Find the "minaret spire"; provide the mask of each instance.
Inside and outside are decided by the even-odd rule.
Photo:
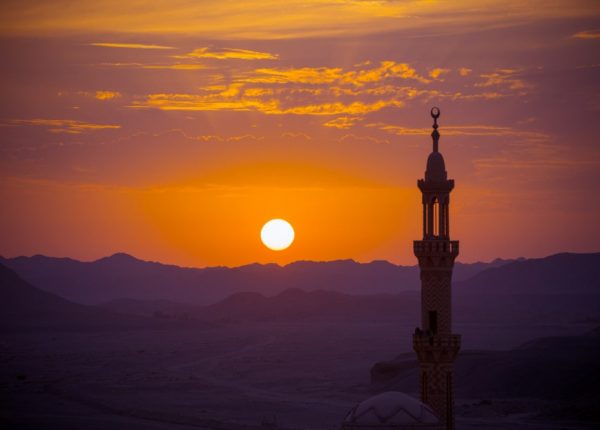
[[[432,136],[433,140],[433,151],[428,157],[425,178],[416,182],[422,194],[423,216],[423,239],[414,242],[414,252],[419,261],[421,285],[421,326],[416,329],[413,339],[413,346],[420,364],[421,388],[421,400],[431,406],[445,426],[445,430],[455,430],[454,413],[453,363],[460,349],[461,336],[452,332],[451,284],[454,261],[459,251],[459,242],[450,239],[450,193],[454,187],[454,181],[447,178],[443,156],[438,151],[439,136],[437,120],[441,114],[439,108],[433,107],[430,114],[434,120]]]
[[[439,108],[434,106],[431,110],[431,116],[434,120],[433,128],[434,130],[431,135],[433,140],[433,152],[438,152],[439,139],[440,135],[437,129],[438,129],[437,119],[438,119],[441,113]]]

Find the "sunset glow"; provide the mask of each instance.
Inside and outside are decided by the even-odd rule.
[[[592,1],[438,1],[302,1],[276,2],[227,0],[218,2],[171,1],[139,2],[105,0],[94,2],[3,2],[0,8],[1,87],[0,144],[1,256],[44,254],[90,260],[121,251],[144,259],[191,266],[236,266],[255,262],[284,264],[298,260],[382,260],[415,265],[410,243],[420,235],[420,195],[416,185],[431,147],[431,106],[440,106],[440,150],[457,185],[452,197],[453,234],[463,243],[462,261],[541,256],[561,251],[595,251],[600,240],[600,201],[595,197],[600,179],[600,152],[595,137],[600,109],[598,24],[600,5]],[[257,240],[258,229],[277,213],[301,227],[302,239],[283,252],[274,253]]]
[[[263,226],[261,230],[261,240],[266,247],[274,251],[281,251],[288,248],[293,243],[295,236],[294,228],[287,221],[280,219],[272,219]]]

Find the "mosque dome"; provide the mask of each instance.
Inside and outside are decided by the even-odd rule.
[[[373,396],[363,401],[352,408],[343,421],[340,430],[417,430],[421,429],[436,430],[443,430],[444,427],[431,408],[418,400],[401,392],[390,391]]]
[[[426,169],[425,176],[425,180],[428,181],[438,182],[447,180],[447,173],[445,169],[445,162],[443,157],[440,152],[434,151],[428,156]]]

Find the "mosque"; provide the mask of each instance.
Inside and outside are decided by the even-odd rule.
[[[441,112],[436,106],[430,110],[433,121],[433,149],[428,158],[424,178],[416,182],[422,194],[423,216],[423,238],[414,242],[414,253],[419,262],[421,283],[421,327],[416,329],[413,338],[413,344],[420,366],[420,377],[421,397],[420,401],[400,392],[384,392],[367,399],[352,408],[343,421],[340,430],[454,430],[454,412],[453,363],[460,349],[460,335],[451,333],[451,281],[454,262],[459,250],[458,241],[450,241],[449,196],[454,186],[454,181],[447,178],[444,159],[439,150],[439,135],[437,121]]]

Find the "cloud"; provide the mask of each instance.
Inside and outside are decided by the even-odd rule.
[[[423,0],[400,1],[372,0],[287,0],[283,8],[281,2],[258,0],[227,0],[206,2],[155,0],[150,8],[140,1],[97,0],[92,3],[61,0],[50,2],[39,0],[24,2],[5,0],[2,4],[0,30],[2,34],[34,36],[38,35],[107,34],[181,34],[205,37],[213,40],[298,38],[349,35],[359,35],[409,29],[436,29],[440,32],[459,29],[463,32],[536,21],[590,16],[590,5],[570,0],[557,0],[550,8],[545,0],[532,0],[525,2],[518,0],[458,0],[450,2],[438,2]]]
[[[174,70],[187,71],[200,70],[207,69],[207,66],[202,65],[198,64],[181,64],[177,64],[159,65],[141,65],[140,68],[145,69],[169,69]]]
[[[341,116],[328,121],[322,124],[326,127],[331,127],[341,129],[347,129],[351,127],[358,121],[362,120],[362,118],[358,117]]]
[[[148,95],[144,101],[135,101],[128,107],[135,108],[147,108],[171,111],[217,111],[221,110],[240,111],[256,110],[266,114],[316,115],[321,116],[346,114],[351,115],[360,115],[380,110],[389,106],[400,107],[404,105],[401,101],[393,100],[380,100],[372,102],[355,101],[350,103],[336,102],[325,102],[282,106],[279,100],[273,99],[265,100],[242,97],[232,97],[232,94],[225,95],[230,89],[224,92],[205,95],[183,94],[169,94],[165,93]]]
[[[438,98],[449,98],[455,100],[475,100],[480,99],[487,100],[491,100],[503,98],[508,96],[508,94],[502,93],[495,91],[485,91],[485,92],[469,94],[465,94],[461,92],[458,92],[446,94],[440,94]],[[520,93],[516,95],[525,95],[525,93]]]
[[[101,42],[89,43],[90,46],[106,47],[111,48],[134,49],[139,49],[162,50],[168,50],[175,49],[174,47],[168,46],[150,44],[128,43],[123,43]]]
[[[422,83],[429,83],[430,81],[424,77],[418,74],[416,70],[407,63],[398,63],[394,61],[382,61],[379,67],[371,69],[363,70],[356,72],[349,72],[344,75],[343,81],[347,83],[351,83],[355,85],[361,85],[370,82],[378,82],[387,79],[397,78],[404,79],[410,79],[418,81]]]
[[[106,101],[104,100],[109,100],[121,97],[121,93],[116,91],[96,91],[94,97],[99,100]]]
[[[363,115],[368,113],[378,111],[389,106],[399,107],[404,106],[403,102],[395,100],[380,100],[371,103],[358,101],[347,103],[338,102],[332,103],[319,103],[295,106],[282,109],[278,109],[265,113],[282,114],[309,115],[338,115],[342,114],[355,115]]]
[[[208,68],[207,66],[200,64],[184,64],[180,63],[172,64],[147,64],[131,62],[129,63],[101,63],[100,66],[109,67],[137,68],[141,69],[160,70],[179,70],[184,71],[203,70]]]
[[[515,69],[497,69],[496,71],[486,74],[482,74],[479,76],[485,80],[474,85],[476,87],[490,87],[494,86],[499,87],[505,87],[512,90],[523,90],[532,86],[517,76],[520,71]]]
[[[426,77],[408,63],[385,60],[375,64],[363,62],[349,68],[335,67],[323,67],[259,68],[247,71],[234,70],[225,78],[230,82],[217,85],[209,85],[199,88],[198,93],[151,93],[142,98],[136,98],[129,104],[130,108],[178,111],[255,111],[270,115],[303,115],[336,117],[321,123],[325,127],[347,129],[353,126],[366,115],[387,108],[402,108],[408,100],[420,99],[424,101],[445,99],[456,100],[493,100],[516,95],[523,95],[529,86],[519,75],[520,71],[511,69],[499,69],[480,75],[481,81],[471,85],[467,92],[441,90],[438,85],[450,70],[439,68],[431,69]]]
[[[464,67],[460,67],[458,71],[460,76],[466,77],[467,76],[472,72],[472,69]]]
[[[450,72],[450,69],[444,68],[435,68],[430,71],[429,72],[429,76],[433,79],[438,79],[441,75],[446,74]]]
[[[167,93],[149,94],[144,101],[135,101],[128,107],[135,108],[147,108],[171,111],[214,111],[223,110],[240,111],[259,110],[264,112],[278,110],[278,105],[276,101],[266,102],[256,99],[226,99],[219,94],[201,95],[178,93],[173,94]]]
[[[264,136],[257,136],[249,134],[228,136],[212,135],[200,135],[191,137],[186,135],[183,131],[179,130],[171,130],[174,131],[179,131],[184,138],[205,142],[215,143],[234,142],[238,142],[243,141],[247,142],[256,141],[260,141],[264,140]]]
[[[288,142],[291,138],[292,140],[303,141],[308,141],[312,140],[312,137],[305,133],[300,132],[296,133],[292,132],[285,132],[281,134],[281,137],[286,139]]]
[[[597,168],[599,159],[592,154],[574,154],[569,148],[562,145],[546,141],[526,140],[507,144],[496,149],[497,153],[492,155],[483,155],[473,159],[473,164],[476,169],[487,175],[494,175],[500,180],[506,180],[507,176],[514,179],[517,174],[529,181],[555,179],[559,177],[564,178],[566,173],[575,171],[582,172],[586,170],[592,171]],[[557,173],[556,170],[563,170],[563,173]]]
[[[53,133],[57,133],[80,134],[84,132],[93,131],[112,129],[120,129],[121,125],[109,124],[99,124],[67,119],[41,119],[14,119],[0,125],[3,126],[35,126],[46,127],[47,130]]]
[[[246,78],[242,78],[243,82],[254,83],[279,84],[293,83],[312,84],[333,83],[340,79],[342,72],[342,68],[335,68],[321,67],[319,68],[306,67],[302,68],[279,69],[275,68],[263,68],[254,70],[250,76]]]
[[[337,140],[341,143],[354,143],[352,142],[361,143],[387,144],[391,143],[386,139],[379,139],[372,136],[359,136],[352,134],[346,134]]]
[[[208,58],[221,60],[226,59],[253,60],[274,60],[278,58],[278,54],[272,54],[267,52],[263,52],[250,50],[229,48],[216,51],[212,51],[206,47],[199,48],[189,53],[182,55],[174,56],[174,58]]]
[[[459,136],[516,137],[540,141],[548,140],[550,136],[541,132],[520,130],[509,127],[485,125],[461,125],[457,126],[444,126],[441,130],[439,134],[449,136]],[[399,135],[428,135],[432,132],[431,128],[415,128],[379,123],[370,123],[365,127],[373,127],[392,134]]]
[[[117,91],[103,90],[96,91],[78,91],[74,92],[66,91],[59,91],[57,95],[60,96],[67,96],[71,94],[74,94],[103,101],[113,100],[122,97],[121,93]],[[80,107],[72,107],[78,109]]]
[[[600,30],[584,30],[586,31],[581,31],[576,33],[572,35],[573,38],[584,39],[600,39]]]
[[[398,63],[394,61],[381,61],[378,66],[368,69],[343,71],[344,69],[336,67],[309,67],[284,69],[280,68],[261,68],[255,70],[247,77],[240,80],[250,83],[281,84],[293,83],[300,84],[332,84],[360,86],[389,79],[410,79],[429,84],[430,80],[421,75],[407,63]]]

